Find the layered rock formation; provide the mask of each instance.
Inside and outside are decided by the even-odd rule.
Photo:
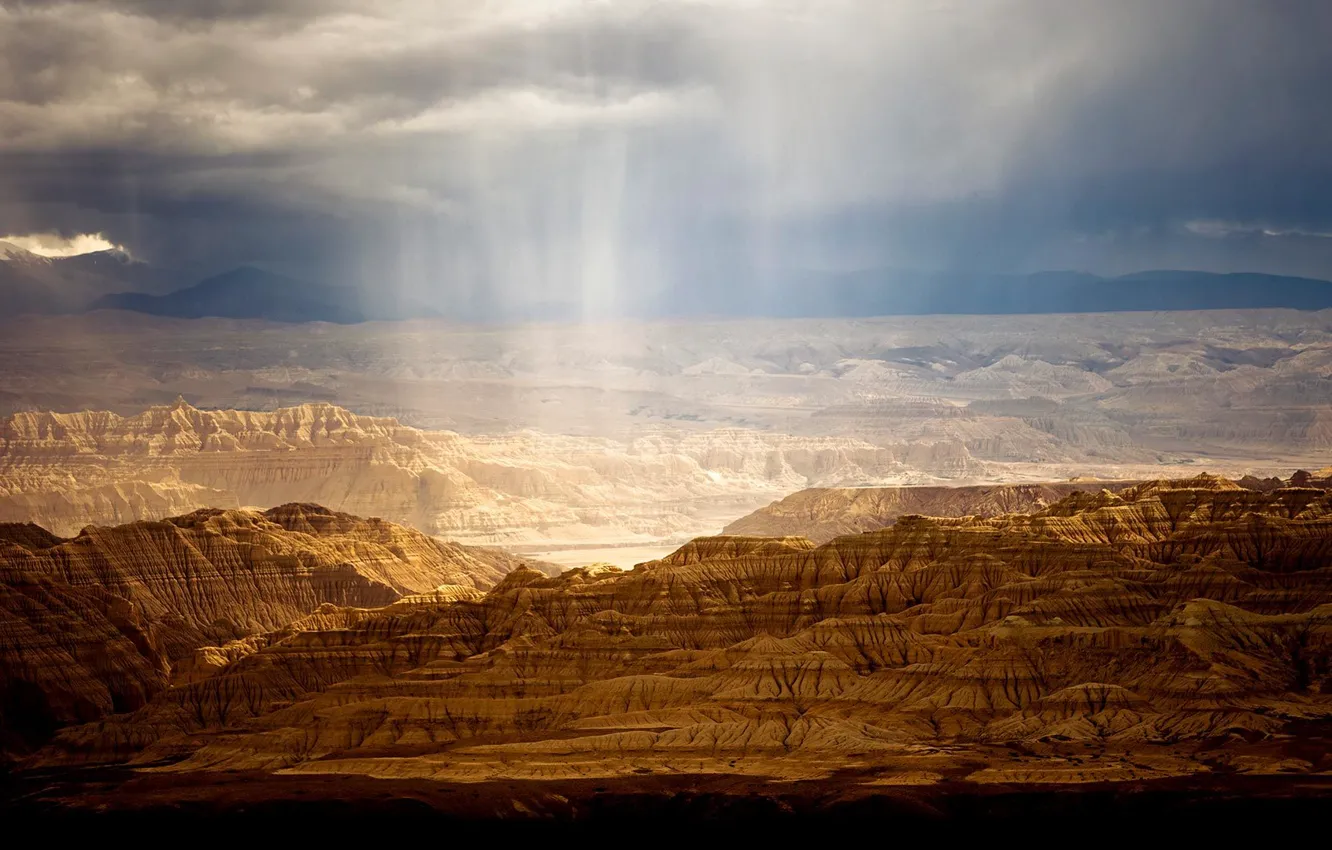
[[[678,538],[718,528],[723,517],[746,511],[783,493],[818,483],[871,483],[904,475],[904,460],[954,476],[978,469],[957,446],[890,448],[848,438],[791,437],[737,429],[705,433],[659,432],[624,441],[522,432],[504,436],[474,437],[409,428],[392,419],[357,415],[330,404],[309,404],[268,412],[202,411],[180,401],[125,418],[108,412],[16,414],[0,427],[0,521],[34,522],[61,534],[73,534],[88,523],[112,524],[171,516],[201,507],[269,506],[293,501],[317,503],[360,515],[382,516],[444,537],[476,543],[609,542]]]
[[[45,739],[57,727],[139,707],[178,674],[208,668],[206,647],[257,638],[325,606],[378,607],[406,598],[453,599],[474,596],[523,563],[501,552],[441,542],[414,530],[376,519],[366,520],[311,505],[289,504],[263,512],[210,509],[163,521],[144,521],[112,528],[89,526],[73,539],[62,539],[32,524],[0,524],[0,727],[6,731],[0,752]]]
[[[264,637],[217,648],[211,668],[134,711],[63,731],[34,763],[46,765],[129,760],[148,772],[205,775],[219,771],[464,780],[722,773],[793,779],[855,774],[872,784],[1114,781],[1209,772],[1314,772],[1332,769],[1327,752],[1294,755],[1298,729],[1332,720],[1332,492],[1314,487],[1247,488],[1208,476],[1185,481],[1144,483],[1121,492],[1076,492],[1031,515],[954,518],[903,517],[889,528],[814,545],[807,540],[725,536],[696,540],[673,555],[632,570],[578,569],[553,577],[518,568],[481,598],[412,598],[373,611],[330,604]]]
[[[1119,492],[1141,482],[1080,479],[1064,482],[1003,484],[953,487],[919,486],[870,488],[815,488],[799,491],[728,524],[722,531],[727,535],[778,537],[803,536],[821,544],[838,536],[882,529],[904,516],[921,515],[940,517],[990,517],[1014,513],[1032,513],[1074,493]],[[1268,492],[1290,486],[1332,490],[1332,468],[1311,472],[1299,470],[1290,478],[1245,476],[1233,483],[1244,489]]]
[[[741,429],[747,433],[849,437],[892,448],[908,473],[880,484],[1038,480],[1090,475],[1110,480],[1188,475],[1200,468],[1233,475],[1311,465],[1332,446],[1327,410],[1332,403],[1332,327],[1327,312],[1245,310],[1048,316],[924,316],[907,318],[585,323],[485,328],[443,320],[342,326],[282,324],[214,319],[172,320],[110,311],[87,316],[27,317],[0,326],[0,417],[27,410],[108,409],[128,417],[182,395],[203,408],[267,410],[309,402],[328,402],[363,413],[396,417],[405,424],[476,435],[519,431],[611,437],[621,447],[641,436]],[[803,486],[833,486],[832,479],[790,485],[771,499]]]
[[[1130,484],[1121,482],[1078,481],[1038,484],[1007,484],[959,487],[813,488],[797,492],[726,525],[722,533],[730,535],[777,537],[798,534],[821,544],[839,536],[881,529],[904,515],[916,514],[939,517],[988,517],[1012,513],[1028,513],[1045,507],[1073,493],[1121,489]]]

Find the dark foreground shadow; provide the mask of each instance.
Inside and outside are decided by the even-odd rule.
[[[1211,842],[1259,835],[1274,843],[1300,836],[1320,847],[1332,836],[1332,776],[1215,777],[1077,786],[982,786],[960,783],[913,787],[868,787],[855,776],[812,782],[773,783],[732,777],[650,777],[612,782],[572,781],[451,784],[338,777],[279,777],[241,774],[166,778],[102,771],[93,773],[27,775],[0,781],[0,821],[5,831],[101,841],[114,834],[183,838],[194,844],[218,840],[252,842],[294,836],[341,841],[368,838],[379,844],[422,834],[448,838],[593,840],[633,847],[666,843],[691,847],[757,842],[840,841],[856,836],[877,837],[875,842],[977,838],[989,841],[1099,845],[1108,841],[1140,843],[1178,837]]]

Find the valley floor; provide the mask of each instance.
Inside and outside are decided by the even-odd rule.
[[[518,554],[527,554],[547,562],[556,564],[566,568],[573,568],[594,564],[608,564],[630,570],[637,564],[663,558],[680,547],[679,543],[664,543],[656,545],[636,546],[595,546],[527,552],[515,549]]]

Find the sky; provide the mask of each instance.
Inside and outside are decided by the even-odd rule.
[[[1112,275],[1156,267],[1260,271],[1332,278],[1332,59],[1332,4],[1319,0],[662,0],[213,0],[109,0],[86,2],[0,0],[0,233],[61,244],[115,244],[152,263],[201,275],[244,264],[482,314],[493,308],[568,309],[586,315],[707,304],[710,298],[779,299],[800,275],[876,268],[999,272],[1074,269]]]

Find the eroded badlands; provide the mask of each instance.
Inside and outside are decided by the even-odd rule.
[[[331,601],[275,630],[203,650],[210,663],[172,667],[173,685],[90,724],[67,726],[27,762],[31,767],[129,762],[143,775],[224,776],[229,772],[409,778],[456,782],[736,773],[769,779],[814,779],[849,770],[878,784],[1102,782],[1232,773],[1318,774],[1332,769],[1322,741],[1332,706],[1332,491],[1312,477],[1253,490],[1219,477],[1147,482],[1118,492],[1075,492],[1030,515],[952,518],[902,517],[886,528],[816,545],[803,538],[704,537],[635,570],[577,569],[553,576],[517,567],[484,595],[411,596],[377,609]]]

